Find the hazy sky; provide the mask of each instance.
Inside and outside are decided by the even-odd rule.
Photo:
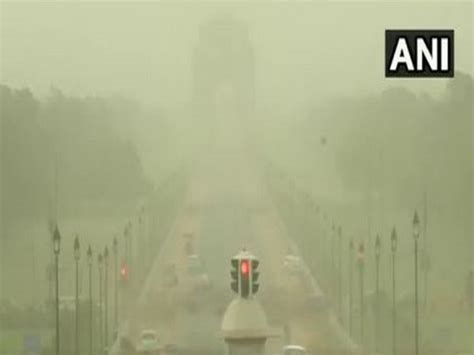
[[[405,85],[416,90],[427,90],[435,93],[445,86],[445,80],[388,80],[384,78],[384,29],[389,28],[454,28],[456,69],[472,73],[473,4],[468,2],[462,4],[421,2],[413,6],[405,1],[388,3],[360,2],[263,2],[256,4],[245,2],[168,2],[164,3],[142,2],[37,2],[1,2],[1,82],[16,87],[29,87],[40,96],[46,94],[51,86],[55,86],[70,94],[87,95],[118,93],[133,96],[145,102],[175,105],[188,100],[190,95],[192,50],[197,40],[197,27],[217,12],[229,12],[247,23],[254,43],[257,61],[256,68],[257,100],[264,104],[286,102],[290,107],[311,98],[323,98],[331,95],[375,92],[388,85]]]

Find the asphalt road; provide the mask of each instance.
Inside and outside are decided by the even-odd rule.
[[[272,202],[255,169],[243,155],[236,155],[234,161],[240,169],[229,169],[218,162],[202,163],[191,180],[187,197],[169,235],[166,240],[155,262],[139,301],[139,306],[131,322],[132,335],[136,340],[141,330],[152,328],[157,330],[163,344],[170,343],[177,344],[187,354],[222,354],[226,351],[223,342],[219,337],[220,324],[225,307],[233,297],[230,287],[230,259],[244,247],[261,258],[261,299],[272,327],[283,335],[286,328],[286,340],[330,354],[346,354],[349,343],[331,312],[314,312],[304,308],[305,296],[310,292],[321,292],[311,275],[289,278],[282,270],[283,257],[290,251],[298,252],[280,219]],[[196,251],[204,264],[212,284],[212,290],[199,293],[192,289],[191,282],[186,269],[185,235],[192,234]],[[167,265],[175,264],[179,282],[177,287],[163,287]],[[268,354],[274,354],[284,343],[284,338],[269,341]]]

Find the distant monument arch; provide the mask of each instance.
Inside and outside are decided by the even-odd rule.
[[[252,112],[254,108],[255,93],[254,74],[254,51],[246,25],[228,14],[218,14],[200,26],[198,41],[194,50],[193,65],[193,101],[196,115],[201,119],[214,120],[222,119],[218,112],[224,106],[240,119],[246,119]]]

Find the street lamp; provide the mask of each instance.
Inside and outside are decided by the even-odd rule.
[[[342,320],[342,228],[340,225],[338,228],[338,300],[339,314]]]
[[[87,258],[89,270],[89,354],[92,355],[93,353],[93,311],[92,290],[92,269],[93,259],[91,245],[88,246],[87,254]]]
[[[335,269],[335,245],[334,247],[336,232],[336,228],[334,223],[332,224],[331,245],[331,284],[333,300],[335,298],[336,294],[336,290]]]
[[[396,355],[396,315],[397,317],[396,310],[396,261],[397,239],[397,233],[395,227],[394,227],[391,234],[391,241],[392,263],[392,355]]]
[[[98,260],[99,282],[99,303],[98,301],[99,309],[99,354],[103,353],[103,311],[102,307],[103,303],[103,296],[102,292],[103,288],[103,257],[101,253],[99,253],[98,256]]]
[[[319,207],[317,207],[318,211],[318,216],[319,226],[318,230],[319,234],[318,242],[319,248],[319,266],[321,278],[323,276],[325,267],[324,262],[324,257],[325,253],[324,246],[324,227],[323,214],[320,212]]]
[[[415,355],[419,355],[419,320],[418,297],[418,242],[420,235],[420,221],[418,216],[417,211],[415,211],[413,221],[413,227],[414,249],[414,253],[415,281]]]
[[[375,274],[376,280],[375,279],[376,287],[376,312],[375,318],[376,316],[375,323],[375,351],[378,355],[379,351],[379,335],[380,303],[380,299],[379,276],[380,259],[381,249],[381,244],[380,235],[377,234],[375,242],[375,248],[376,276]]]
[[[140,271],[140,280],[141,282],[143,276],[145,273],[145,271],[147,260],[146,261],[147,252],[143,250],[144,248],[144,240],[143,242],[144,237],[142,231],[143,231],[142,224],[142,215],[138,215],[138,225],[137,238],[138,244],[139,244],[137,248],[140,254],[144,256],[140,261],[141,261],[139,267]]]
[[[352,336],[352,329],[353,303],[353,266],[354,248],[354,244],[353,239],[351,239],[349,245],[349,256],[348,260],[349,272],[349,309],[348,319],[349,327],[349,335]]]
[[[114,237],[113,241],[114,263],[114,269],[115,267],[114,274],[114,329],[117,330],[118,326],[118,242],[116,237]]]
[[[365,312],[364,305],[364,262],[365,256],[364,254],[365,250],[363,242],[360,242],[358,250],[358,256],[357,256],[359,268],[360,294],[360,343],[362,347],[364,340],[364,316]]]
[[[124,253],[126,260],[127,265],[129,265],[129,270],[131,267],[132,262],[131,257],[131,233],[132,227],[131,220],[130,222],[129,220],[124,228]],[[129,271],[129,280],[130,278],[130,270]]]
[[[108,350],[108,295],[108,265],[109,253],[107,245],[104,250],[104,325],[105,323],[104,330],[104,349],[106,353]]]
[[[53,236],[53,248],[55,259],[55,282],[56,310],[56,355],[59,355],[60,342],[59,323],[59,259],[58,261],[60,250],[60,246],[61,238],[59,230],[57,225],[56,225]]]
[[[76,273],[75,274],[75,286],[76,284],[75,293],[75,354],[78,355],[79,353],[79,271],[80,249],[80,245],[78,236],[76,235],[74,242],[74,249],[75,269]]]

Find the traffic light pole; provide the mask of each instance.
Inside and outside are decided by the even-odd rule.
[[[227,354],[244,354],[261,355],[265,354],[265,344],[270,334],[265,313],[263,309],[254,296],[258,292],[259,286],[257,282],[259,274],[257,270],[259,263],[258,259],[245,250],[240,253],[231,259],[231,288],[237,295],[229,305],[224,314],[221,327],[222,337],[229,348]]]
[[[240,253],[231,259],[231,289],[242,298],[247,298],[251,297],[258,292],[259,288],[258,280],[259,276],[258,268],[259,262],[256,257],[244,250]]]

